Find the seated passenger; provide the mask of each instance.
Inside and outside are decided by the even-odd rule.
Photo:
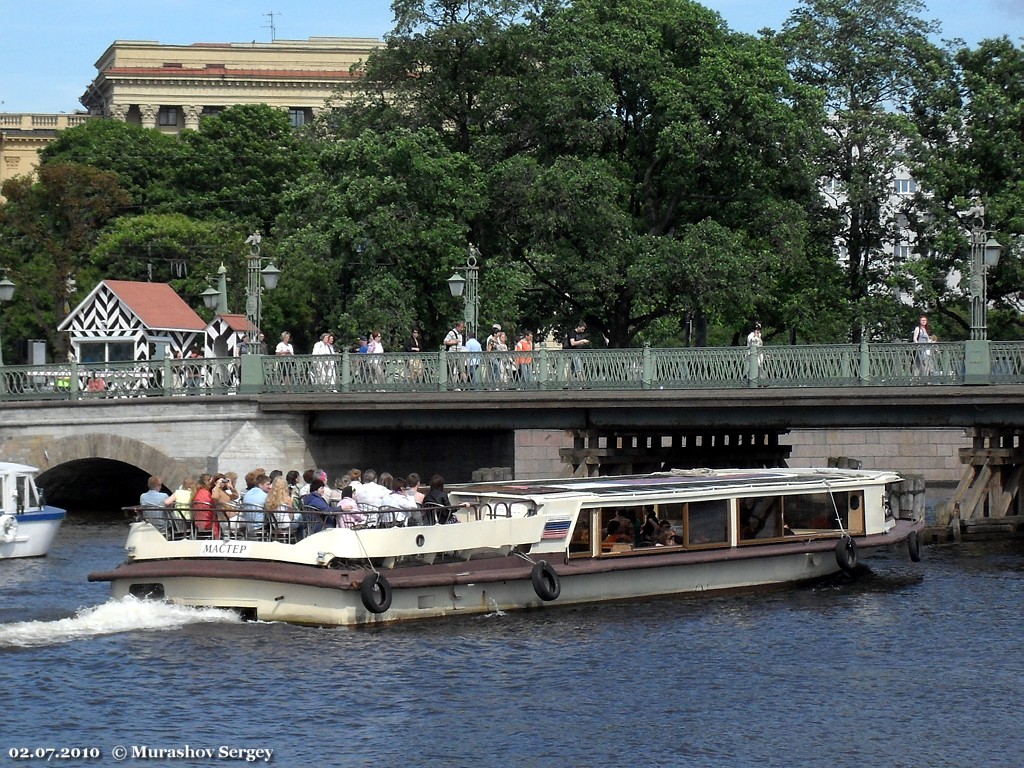
[[[341,511],[338,517],[339,524],[343,527],[351,527],[365,523],[367,519],[366,515],[359,512],[354,497],[355,488],[350,484],[342,488],[342,497],[337,508]]]
[[[381,508],[394,510],[394,521],[396,525],[404,525],[409,517],[411,511],[417,509],[417,505],[413,498],[407,495],[403,479],[394,480],[387,472],[381,476],[381,484],[391,488],[391,492],[382,501]]]
[[[163,484],[161,478],[157,476],[149,476],[147,483],[148,490],[140,495],[139,505],[145,508],[143,512],[144,518],[165,535],[171,532],[169,525],[169,517],[164,511],[169,495],[161,490]]]
[[[265,504],[268,520],[277,538],[289,540],[297,539],[303,517],[295,508],[287,481],[284,476],[279,476],[272,482]]]
[[[611,519],[608,524],[605,531],[605,535],[602,541],[602,547],[603,551],[611,551],[613,545],[621,543],[629,543],[630,539],[626,535],[621,532],[621,525],[619,519]]]
[[[324,497],[324,485],[322,480],[316,478],[311,481],[309,492],[302,497],[304,527],[307,535],[318,532],[329,526],[334,520],[333,514],[336,510],[330,506]]]
[[[262,533],[265,517],[264,509],[267,497],[271,484],[270,478],[265,474],[259,474],[254,479],[252,487],[248,489],[243,497],[241,517],[244,522],[246,534],[250,536],[257,536]]]
[[[192,503],[193,507],[193,520],[198,535],[210,532],[213,538],[220,538],[220,527],[213,508],[213,502],[211,489],[213,478],[209,473],[203,473],[198,479]]]

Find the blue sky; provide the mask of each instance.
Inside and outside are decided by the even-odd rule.
[[[95,62],[115,39],[144,39],[168,43],[268,41],[271,37],[269,10],[273,10],[276,39],[305,39],[312,36],[382,37],[391,27],[390,1],[384,0],[290,0],[278,3],[248,0],[0,0],[0,112],[73,112],[81,108],[78,99],[96,74]],[[926,17],[940,20],[945,38],[960,37],[972,45],[985,38],[1007,35],[1019,44],[1024,34],[1024,0],[930,0]],[[732,29],[752,33],[764,27],[779,28],[799,0],[705,0],[704,5],[718,11]]]

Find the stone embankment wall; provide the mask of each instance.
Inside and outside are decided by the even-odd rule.
[[[922,476],[927,485],[954,485],[959,482],[963,469],[959,459],[959,449],[971,447],[971,442],[963,428],[949,429],[896,429],[796,430],[780,438],[780,443],[792,446],[789,466],[822,466],[831,457],[845,456],[859,460],[864,469],[891,469],[904,474]]]

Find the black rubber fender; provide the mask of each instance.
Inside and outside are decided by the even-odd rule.
[[[853,538],[844,535],[837,544],[835,552],[838,565],[845,573],[852,573],[856,568],[858,561],[858,556],[857,545]]]
[[[390,608],[392,601],[392,587],[382,574],[375,572],[368,575],[363,581],[360,587],[361,599],[366,609],[372,613],[379,614],[386,612]]]
[[[538,597],[545,602],[549,602],[558,598],[560,594],[560,578],[551,565],[543,560],[535,563],[531,573],[531,580],[535,591]]]
[[[909,533],[907,540],[908,550],[911,561],[916,562],[920,562],[922,557],[922,551],[920,539],[918,532],[916,530]]]

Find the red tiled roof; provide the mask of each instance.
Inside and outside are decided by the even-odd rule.
[[[106,280],[102,282],[133,311],[148,328],[168,330],[205,330],[207,324],[168,284],[112,280]]]
[[[237,332],[246,333],[248,329],[248,323],[246,315],[236,314],[224,314],[219,317],[224,320],[231,329]]]

